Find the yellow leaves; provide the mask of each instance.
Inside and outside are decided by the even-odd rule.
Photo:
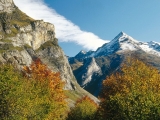
[[[67,120],[93,120],[95,116],[95,114],[98,108],[98,106],[94,101],[89,98],[89,97],[86,96],[82,98],[77,101],[74,108],[70,110],[72,111],[70,112]]]
[[[60,77],[60,73],[56,73],[49,70],[47,66],[43,64],[42,63],[38,58],[37,60],[32,63],[29,67],[24,67],[24,73],[27,74],[28,78],[34,83],[37,89],[39,89],[38,100],[40,96],[44,99],[43,97],[47,96],[46,97],[48,98],[44,98],[49,101],[45,101],[51,105],[49,107],[53,108],[52,109],[51,113],[48,113],[48,118],[60,119],[61,116],[64,116],[64,112],[66,112],[67,106],[66,100],[65,102],[66,97],[64,93],[63,86],[64,88],[64,81],[63,83]],[[42,102],[44,102],[43,100]]]
[[[43,63],[39,60],[33,62],[29,67],[25,66],[23,70],[23,75],[21,75],[19,71],[14,69],[14,67],[10,65],[5,65],[0,67],[0,118],[3,119],[19,120],[32,119],[37,120],[42,119],[51,120],[55,119],[56,120],[62,119],[67,116],[67,113],[66,113],[68,109],[67,104],[65,100],[66,96],[64,94],[64,89],[63,91],[64,83],[61,79],[59,73],[52,72],[52,71],[48,69],[46,65],[42,64]]]
[[[122,66],[121,71],[120,73],[116,73],[106,78],[106,79],[103,83],[103,91],[108,92],[108,95],[112,95],[115,93],[119,92],[123,94],[125,94],[132,90],[132,89],[136,89],[140,91],[142,91],[141,90],[146,92],[150,89],[157,91],[156,89],[160,89],[155,85],[159,85],[160,83],[160,75],[158,70],[150,66],[145,65],[144,63],[138,60],[132,59],[128,59],[127,63]],[[108,91],[105,90],[108,89]]]
[[[36,80],[34,81],[39,81],[42,85],[46,83],[47,83],[49,88],[50,88],[50,92],[51,91],[58,94],[63,92],[63,88],[64,84],[61,79],[60,77],[60,73],[55,73],[48,69],[46,65],[42,64],[42,62],[38,59],[34,61],[30,66],[31,67],[24,67],[24,69],[25,73],[30,75],[32,79]]]
[[[151,118],[152,119],[156,119],[160,117],[160,111],[158,110],[160,105],[160,74],[159,70],[156,69],[151,66],[147,65],[141,61],[140,61],[136,59],[129,58],[126,62],[117,73],[115,73],[108,77],[103,82],[102,92],[101,96],[101,100],[102,102],[100,106],[101,106],[99,110],[104,118],[108,115],[108,117],[113,119],[117,115],[118,116],[122,116],[117,119],[147,119]]]

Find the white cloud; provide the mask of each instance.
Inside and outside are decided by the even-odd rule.
[[[101,39],[97,36],[90,32],[83,31],[76,25],[61,15],[60,15],[53,9],[48,7],[43,1],[44,0],[14,0],[14,3],[24,12],[28,15],[35,19],[42,19],[47,22],[54,24],[55,28],[56,36],[59,40],[61,42],[74,42],[80,45],[84,48],[90,50],[96,50],[97,48],[101,46],[108,41],[103,40]]]

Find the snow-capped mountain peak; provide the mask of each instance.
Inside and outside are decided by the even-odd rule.
[[[125,60],[125,58],[131,55],[136,55],[136,57],[142,60],[145,60],[145,62],[159,69],[160,69],[160,43],[152,41],[150,42],[143,42],[136,40],[130,36],[123,32],[120,32],[114,39],[100,47],[95,51],[85,52],[87,53],[82,55],[82,51],[81,53],[80,51],[81,55],[76,55],[76,57],[71,58],[70,61],[69,61],[74,71],[74,75],[75,75],[79,84],[84,88],[90,92],[95,95],[98,95],[101,89],[102,82],[106,77],[107,76],[113,73],[118,70]]]
[[[106,56],[110,55],[114,53],[120,53],[130,51],[134,51],[141,50],[149,54],[154,54],[152,55],[160,56],[160,43],[152,41],[150,42],[141,42],[137,40],[136,40],[130,36],[123,32],[120,32],[114,39],[100,47],[95,51],[90,52],[86,52],[86,54],[84,54],[81,50],[81,55],[79,55],[77,56],[82,58],[82,52],[83,54],[83,58],[91,57],[95,57]]]
[[[120,32],[115,38],[108,43],[105,44],[101,47],[96,50],[92,55],[92,57],[95,56],[93,57],[101,56],[105,56],[113,53],[119,51],[117,52],[121,52],[127,50],[134,51],[140,48],[139,47],[138,45],[139,43],[138,41],[134,39],[130,36],[123,32]]]
[[[120,42],[126,39],[126,38],[130,38],[129,37],[126,33],[122,32],[121,32],[111,41],[119,41]]]
[[[114,41],[121,43],[128,41],[127,42],[129,41],[133,43],[138,43],[138,41],[133,38],[125,33],[123,32],[121,32],[111,41],[116,42]]]

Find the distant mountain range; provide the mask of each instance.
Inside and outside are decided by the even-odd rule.
[[[106,77],[114,72],[119,69],[120,65],[124,62],[125,58],[129,56],[136,56],[136,57],[157,68],[160,69],[160,43],[152,41],[150,42],[141,42],[136,40],[130,36],[123,32],[120,32],[114,39],[100,47],[95,51],[91,51],[85,52],[87,51],[81,51],[74,57],[70,57],[69,60],[70,65],[77,80],[77,81],[80,85],[82,87],[88,91],[96,96],[99,94],[102,82]]]

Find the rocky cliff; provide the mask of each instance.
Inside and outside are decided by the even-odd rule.
[[[35,59],[40,58],[42,62],[48,66],[52,71],[56,72],[60,72],[61,78],[65,83],[65,87],[64,89],[68,90],[67,95],[70,98],[69,101],[70,106],[72,106],[76,97],[77,99],[78,97],[87,95],[91,98],[97,102],[99,100],[93,96],[89,93],[81,88],[78,84],[74,76],[70,66],[68,62],[68,60],[63,51],[58,45],[58,41],[55,36],[55,30],[54,25],[43,21],[44,20],[34,20],[18,9],[14,3],[13,0],[0,0],[0,64],[9,63],[16,65],[20,70],[21,68],[22,70],[23,66],[29,66],[32,62]]]
[[[14,6],[13,0],[0,0],[0,12],[4,12],[11,13],[15,8],[15,4]]]
[[[65,81],[66,85],[65,84],[65,89],[70,90],[76,89],[76,85],[75,78],[73,75],[67,59],[63,52],[63,51],[59,46],[56,38],[55,37],[55,29],[53,24],[47,23],[42,20],[35,20],[31,18],[24,13],[22,12],[14,5],[13,0],[0,0],[0,62],[3,63],[8,62],[14,64],[15,64],[20,68],[21,68],[25,65],[27,65],[31,64],[32,60],[37,58],[41,59],[43,63],[47,64],[53,71],[62,73],[61,74],[61,78]]]

